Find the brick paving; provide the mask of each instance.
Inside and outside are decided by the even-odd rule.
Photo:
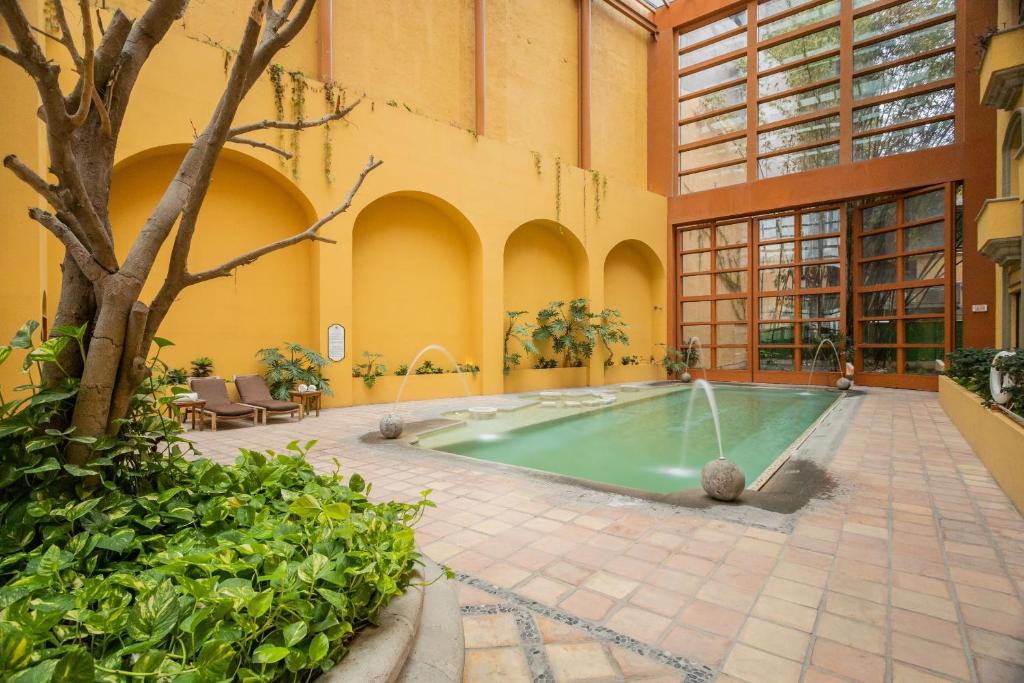
[[[416,532],[425,553],[460,573],[459,592],[466,636],[466,681],[669,681],[713,679],[722,683],[933,682],[1011,683],[1024,681],[1024,521],[929,393],[866,389],[836,450],[821,457],[840,492],[768,524],[754,525],[716,516],[715,510],[687,509],[593,491],[510,468],[361,438],[374,430],[384,405],[327,410],[318,418],[193,434],[205,455],[229,461],[238,447],[281,449],[290,439],[320,439],[309,459],[320,469],[333,470],[333,457],[374,484],[374,498],[410,499],[428,487],[436,504]],[[430,418],[457,405],[496,403],[506,399],[478,397],[402,404],[405,419]]]

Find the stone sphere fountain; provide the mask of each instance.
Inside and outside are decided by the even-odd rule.
[[[395,439],[402,435],[404,427],[404,422],[401,416],[396,413],[389,413],[382,417],[379,423],[379,430],[381,435],[386,439]]]
[[[851,389],[852,383],[850,379],[846,377],[840,377],[836,382],[836,387],[840,390],[845,391]]]
[[[692,382],[692,376],[688,371],[684,371],[679,377],[680,381],[684,383],[688,383]]]
[[[735,463],[722,457],[707,462],[701,470],[701,480],[703,489],[711,498],[721,501],[732,501],[737,499],[742,493],[745,487],[745,476]]]

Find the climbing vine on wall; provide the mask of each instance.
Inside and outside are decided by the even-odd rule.
[[[291,103],[292,119],[300,123],[304,120],[305,104],[305,93],[307,85],[303,74],[298,71],[288,72],[292,82]],[[300,174],[299,170],[300,130],[293,130],[292,135],[292,145],[291,174],[294,180],[298,180]]]
[[[560,222],[561,218],[562,202],[562,174],[561,161],[560,157],[556,157],[555,162],[555,173],[556,195],[555,199],[556,203],[556,220]]]
[[[600,172],[595,170],[591,170],[589,171],[593,185],[594,195],[594,201],[595,215],[598,220],[601,216],[601,190],[602,176]]]
[[[48,32],[55,33],[60,30],[56,18],[55,0],[46,0],[43,7],[44,17],[44,24]]]
[[[284,102],[284,85],[283,80],[284,68],[276,64],[272,64],[267,68],[273,91],[274,101],[274,108],[277,120],[283,120],[285,115]],[[277,147],[283,147],[283,131],[279,129],[277,133]],[[283,168],[285,163],[285,159],[279,156],[279,162]]]
[[[332,171],[332,153],[331,124],[329,122],[323,126],[324,139],[323,146],[323,164],[324,176],[328,186],[333,182]],[[331,82],[324,83],[324,99],[326,106],[327,113],[335,110],[340,104],[335,102],[335,84]]]
[[[533,157],[534,166],[536,174],[539,178],[542,174],[542,159],[540,153],[533,150],[531,153]]]

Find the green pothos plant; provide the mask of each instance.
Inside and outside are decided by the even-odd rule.
[[[370,486],[358,475],[318,475],[304,457],[315,442],[289,444],[285,453],[242,450],[236,464],[224,466],[199,457],[180,435],[180,425],[164,411],[174,407],[159,383],[166,372],[158,352],[171,342],[158,340],[158,349],[116,435],[82,436],[66,425],[80,380],[69,375],[56,386],[42,386],[35,377],[46,364],[60,372],[60,351],[80,345],[86,328],[55,328],[50,339],[36,345],[31,338],[36,326],[29,323],[0,352],[0,363],[21,350],[27,382],[16,389],[20,396],[0,399],[0,678],[5,681],[103,682],[174,681],[183,683],[313,681],[341,660],[358,630],[374,622],[382,607],[408,587],[418,560],[412,528],[431,504],[424,494],[415,504],[369,502]],[[86,447],[89,458],[77,465],[67,457],[71,442]]]

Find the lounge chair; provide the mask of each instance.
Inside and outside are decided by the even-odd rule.
[[[232,402],[228,395],[225,382],[221,377],[205,377],[203,378],[193,378],[190,382],[190,386],[193,392],[198,393],[199,399],[206,402],[202,412],[203,417],[210,416],[212,432],[217,430],[217,420],[252,419],[254,426],[259,424],[259,410],[255,406]]]
[[[259,408],[262,412],[263,424],[266,424],[268,415],[290,415],[294,418],[297,412],[300,421],[303,417],[303,406],[299,403],[273,399],[265,380],[261,375],[255,375],[236,376],[235,381],[235,386],[243,403]]]

